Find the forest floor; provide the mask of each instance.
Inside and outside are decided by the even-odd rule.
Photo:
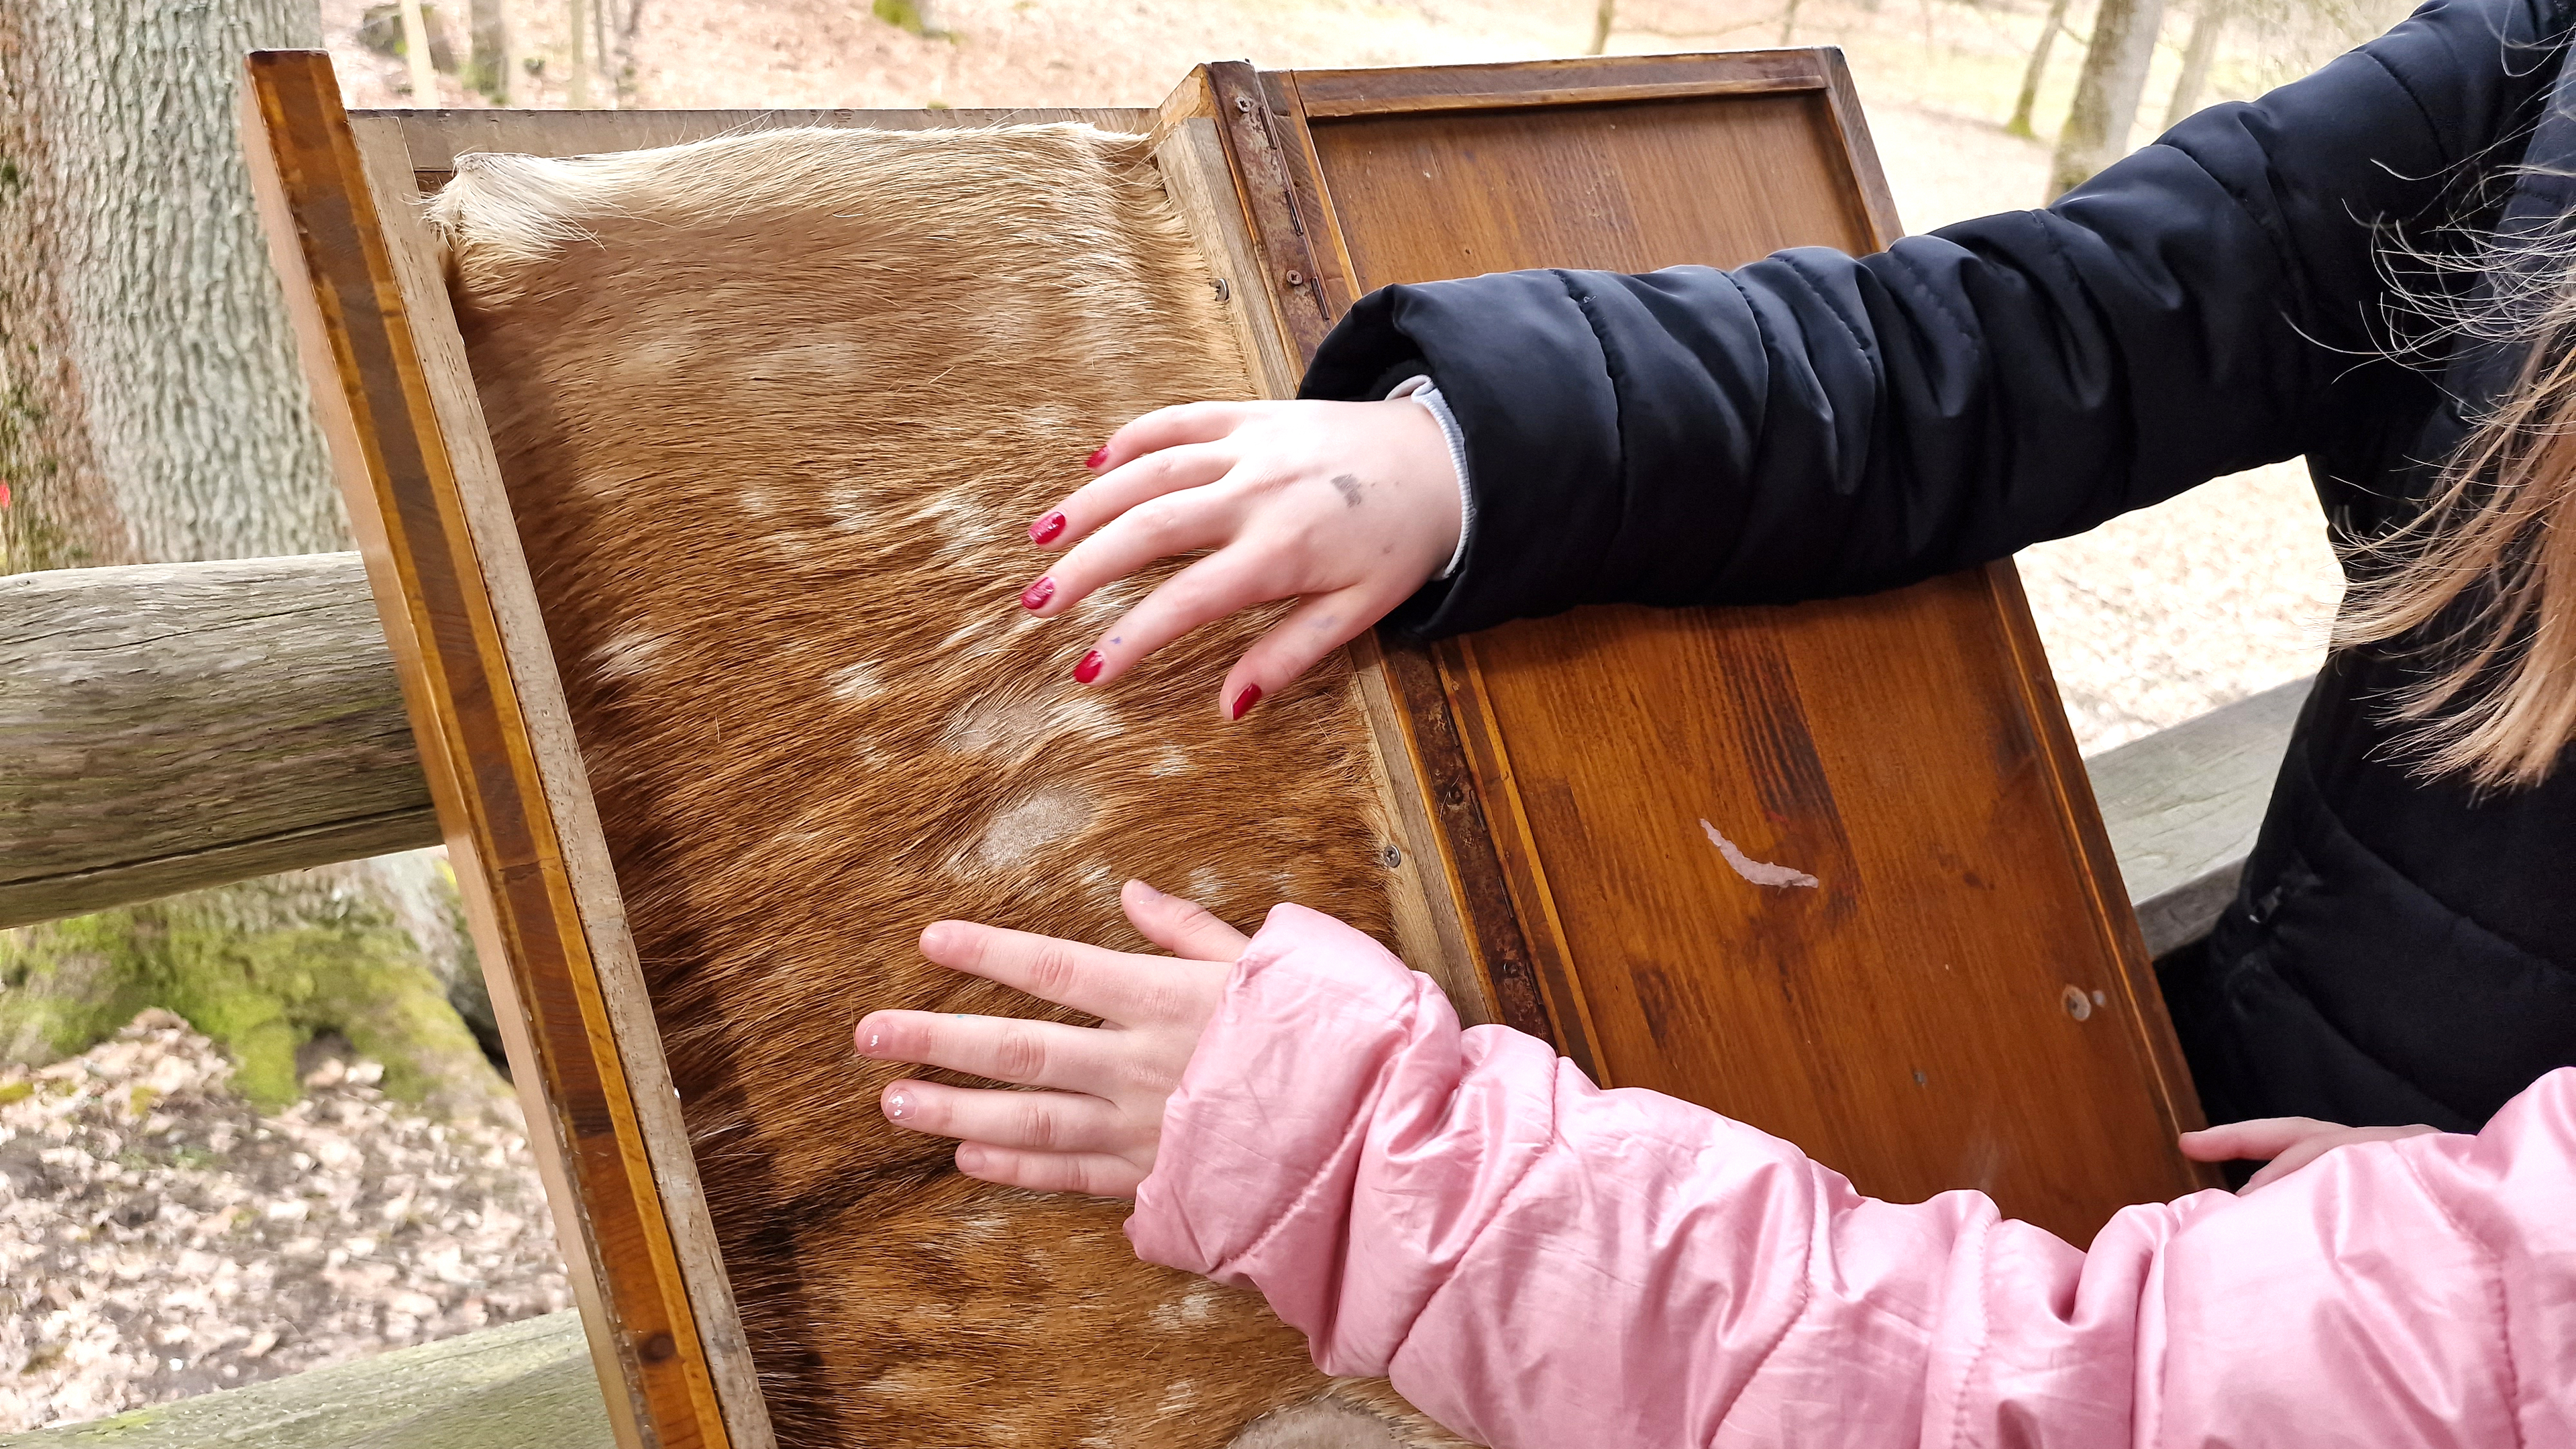
[[[38,1072],[0,1075],[0,1432],[82,1420],[565,1307],[569,1298],[533,1171],[511,1125],[432,1123],[385,1100],[365,1063],[317,1062],[304,1103],[264,1118],[228,1090],[221,1056],[173,1019],[150,1018],[86,1055]],[[1199,60],[1243,57],[1273,67],[1465,62],[1577,53],[1588,43],[1594,0],[1197,0],[937,0],[922,9],[943,35],[920,37],[875,19],[866,0],[642,0],[628,105],[727,108],[1151,105]],[[2222,480],[2089,533],[2029,550],[2019,560],[2078,739],[2098,751],[2314,669],[2340,584],[2311,492],[2293,464]],[[1880,5],[1803,0],[1794,42],[1845,47],[1901,214],[1916,230],[2041,201],[2048,147],[2003,130],[2043,8],[2026,0],[1886,0]],[[1779,0],[1627,0],[1611,51],[1726,49],[1781,42]],[[411,105],[402,64],[357,43],[367,0],[323,0],[326,29],[352,106]],[[522,47],[546,69],[523,78],[517,104],[563,105],[561,8],[519,6]],[[2044,129],[2064,113],[2081,45],[2061,40],[2037,111]],[[2217,91],[2245,93],[2281,60],[2255,53],[2221,66]],[[2175,62],[2169,45],[2150,81],[2149,124],[2160,117]],[[437,105],[480,104],[446,77]]]

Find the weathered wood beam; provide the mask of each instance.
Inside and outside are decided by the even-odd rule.
[[[383,636],[355,553],[226,562],[56,571],[0,577],[0,927],[62,917],[283,871],[434,845],[440,837]]]
[[[356,554],[56,572],[0,578],[0,926],[17,925],[293,869],[435,844],[439,836],[377,617]],[[2307,682],[2283,686],[2094,758],[2087,767],[2149,948],[2158,955],[2203,935],[2234,892]]]
[[[0,1449],[444,1449],[612,1449],[614,1441],[579,1316],[567,1311],[84,1424],[0,1436]]]
[[[2268,690],[2095,757],[2086,763],[2111,841],[2151,954],[2159,956],[2203,937],[2233,898],[2284,757],[2290,731],[2314,681],[2300,680]]]

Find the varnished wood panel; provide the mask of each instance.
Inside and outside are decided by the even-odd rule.
[[[1446,728],[1455,732],[1480,807],[1453,851],[1499,887],[1465,894],[1504,1019],[1543,1030],[1606,1082],[1666,1090],[1790,1138],[1873,1193],[1902,1200],[1969,1186],[2080,1243],[2117,1207],[2203,1185],[2170,1140],[2199,1117],[2009,563],[1872,598],[1773,610],[1594,609],[1501,627],[1433,649]],[[1263,93],[1330,313],[1376,287],[1539,265],[1640,272],[1676,265],[1736,266],[1791,244],[1868,251],[1894,238],[1897,225],[1838,55],[1808,50],[1603,64],[1591,90],[1581,61],[1451,70],[1263,74]],[[1708,827],[1756,859],[1814,874],[1817,887],[1755,885],[1727,864]],[[1425,713],[1427,681],[1417,679],[1407,707]]]
[[[583,848],[598,838],[518,544],[502,512],[490,445],[437,270],[406,197],[412,165],[396,134],[383,131],[372,154],[358,144],[323,52],[258,52],[249,57],[244,109],[245,146],[322,424],[382,615],[471,924],[530,1120],[531,1135],[621,1445],[758,1447],[769,1441],[757,1397],[720,1404],[713,1358],[739,1361],[742,1346],[717,1291],[714,1322],[700,1324],[682,1251],[694,1181],[685,1143],[668,1132],[668,1084],[633,975],[632,948],[604,857]]]

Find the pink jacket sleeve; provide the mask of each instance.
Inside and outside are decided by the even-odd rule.
[[[1259,1289],[1333,1375],[1383,1375],[1433,1418],[1496,1449],[1729,1445],[1941,1446],[2576,1445],[2576,1069],[2544,1078],[2477,1136],[2429,1136],[2347,1147],[2243,1199],[2215,1192],[2124,1210],[2084,1253],[1962,1191],[1910,1206],[1868,1200],[1784,1141],[1647,1090],[1600,1091],[1538,1041],[1497,1026],[1463,1031],[1439,990],[1352,929],[1300,907],[1279,906],[1246,953],[1168,1111],[1161,1153],[1126,1230],[1142,1258]]]

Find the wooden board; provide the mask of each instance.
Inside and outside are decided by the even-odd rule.
[[[2121,1204],[2170,1197],[2210,1181],[2171,1141],[2201,1120],[2011,564],[2004,563],[1867,600],[1741,610],[1591,609],[1421,648],[1390,642],[1393,689],[1489,991],[1504,1022],[1547,1036],[1605,1084],[1654,1087],[1785,1135],[1871,1193],[1905,1201],[1967,1186],[2080,1243]],[[1276,189],[1245,204],[1279,293],[1280,331],[1304,354],[1362,293],[1387,285],[1543,265],[1637,272],[1684,264],[1735,266],[1792,244],[1874,251],[1900,230],[1838,53],[1813,50],[1401,70],[1260,73],[1212,66],[1204,102],[1237,152],[1239,173]],[[1756,886],[1727,865],[1711,827],[1753,858],[1813,873],[1815,889]]]
[[[1983,1186],[2013,1211],[2082,1240],[2117,1206],[2198,1186],[2169,1137],[2198,1118],[2015,579],[2006,564],[1881,598],[1788,610],[1590,610],[1425,649],[1393,640],[1357,646],[1403,878],[1398,935],[1469,1015],[1539,1031],[1611,1084],[1657,1086],[1781,1132],[1887,1197]],[[1799,51],[1391,71],[1258,73],[1240,63],[1205,67],[1160,110],[966,113],[414,113],[348,122],[316,53],[254,56],[253,157],[330,437],[501,1012],[621,1444],[771,1443],[662,1062],[658,1038],[459,340],[411,201],[477,144],[555,155],[691,140],[767,121],[915,128],[1001,118],[1156,128],[1167,186],[1219,276],[1265,392],[1282,396],[1329,325],[1367,287],[1520,265],[1732,264],[1794,242],[1870,248],[1897,231],[1838,56]],[[1697,822],[1717,822],[1748,854],[1813,870],[1817,889],[1763,892],[1728,869]]]

